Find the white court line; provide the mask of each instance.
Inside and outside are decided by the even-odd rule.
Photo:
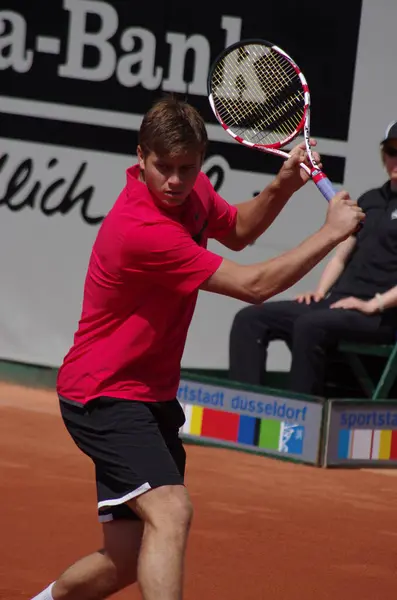
[[[50,119],[100,126],[119,128],[125,130],[138,131],[143,115],[131,113],[120,112],[62,104],[22,99],[4,96],[0,96],[0,112],[16,115]],[[317,138],[319,152],[323,154],[345,157],[348,143],[321,138]],[[236,144],[236,143],[218,124],[206,124],[208,135],[211,141]]]

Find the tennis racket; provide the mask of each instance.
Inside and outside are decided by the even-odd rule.
[[[310,168],[301,162],[301,166],[310,176],[327,201],[337,193],[327,176],[323,173],[314,159],[310,144],[310,95],[308,85],[302,72],[290,56],[280,48],[264,40],[253,39],[240,41],[228,47],[220,54],[211,67],[208,78],[208,94],[211,107],[219,123],[238,142],[248,147],[285,158],[291,155],[280,149],[303,132]]]

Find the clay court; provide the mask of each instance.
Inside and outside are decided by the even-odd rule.
[[[195,517],[188,552],[185,600],[215,599],[220,600],[283,600],[290,598],[308,600],[395,599],[397,553],[397,478],[394,471],[322,470],[229,450],[189,445],[187,482],[195,507]],[[28,599],[51,581],[71,562],[100,545],[100,527],[96,520],[95,493],[91,464],[75,447],[62,426],[55,393],[0,384],[0,511],[1,527],[0,564],[0,598],[6,600]],[[134,587],[115,596],[121,599],[139,599],[139,594]]]

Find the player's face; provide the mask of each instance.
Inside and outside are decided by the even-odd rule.
[[[385,167],[391,182],[397,185],[397,140],[389,140],[384,144],[383,151],[383,158]]]
[[[153,152],[144,157],[138,146],[138,158],[140,167],[144,177],[145,182],[150,191],[161,204],[171,207],[181,205],[188,197],[194,185],[201,168],[202,162],[202,155],[194,151],[182,153],[171,157],[165,156],[160,156]]]

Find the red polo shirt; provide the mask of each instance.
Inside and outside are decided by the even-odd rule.
[[[93,247],[85,282],[82,313],[72,347],[66,356],[58,374],[57,389],[60,396],[83,404],[99,396],[109,396],[129,400],[160,401],[173,399],[176,395],[180,377],[180,365],[188,330],[194,311],[199,287],[219,268],[223,258],[205,249],[209,236],[221,240],[235,225],[237,211],[218,195],[205,174],[200,173],[190,196],[182,206],[168,210],[157,205],[145,184],[138,180],[139,169],[136,165],[127,170],[127,184],[102,224]]]

